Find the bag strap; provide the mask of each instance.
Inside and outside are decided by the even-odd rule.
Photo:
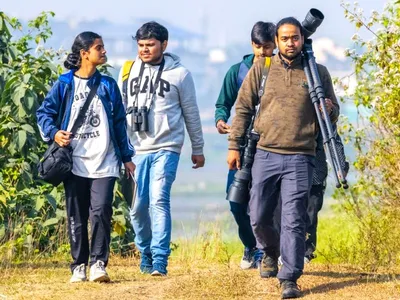
[[[261,103],[261,97],[263,96],[265,89],[266,81],[268,77],[269,72],[271,63],[271,57],[266,57],[265,59],[264,68],[263,68],[261,81],[260,88],[258,93],[259,99],[259,103]]]
[[[265,89],[265,87],[269,72],[271,64],[271,57],[266,57],[265,60],[264,67],[262,71],[262,76],[259,91],[258,90],[259,101],[255,108],[256,110],[250,126],[252,127],[255,120],[258,117],[260,109],[261,101],[261,99],[264,93]]]
[[[239,91],[240,88],[249,70],[248,66],[242,61],[239,68],[237,80],[237,90]]]
[[[127,105],[127,95],[128,79],[132,68],[135,61],[133,60],[129,60],[125,62],[122,68],[122,95],[125,106]]]
[[[76,119],[74,124],[70,131],[72,134],[73,136],[77,130],[81,125],[85,116],[86,112],[87,111],[89,106],[97,91],[98,86],[99,86],[101,75],[100,75],[95,78],[95,80],[93,86],[88,95],[83,107],[82,108],[79,113],[77,119]]]

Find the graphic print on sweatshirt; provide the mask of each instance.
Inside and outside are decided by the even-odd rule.
[[[139,57],[135,58],[134,63],[129,73],[127,81],[126,99],[124,99],[124,104],[127,109],[137,107],[140,109],[145,105],[148,109],[148,131],[135,132],[136,126],[132,126],[135,120],[132,113],[127,115],[128,134],[131,142],[134,147],[137,154],[144,154],[164,150],[180,153],[185,137],[185,126],[190,137],[194,150],[197,154],[201,152],[204,143],[202,135],[200,115],[196,101],[196,92],[192,76],[189,70],[182,65],[178,56],[170,53],[164,53],[165,64],[160,79],[157,89],[154,91],[157,76],[159,69],[158,65],[143,64]],[[138,83],[142,64],[144,68],[139,90],[135,92],[135,87]],[[123,68],[121,68],[118,81],[121,92],[123,83],[122,79]]]
[[[119,176],[118,160],[111,140],[107,115],[101,100],[96,94],[92,100],[86,112],[80,127],[77,130],[71,142],[73,150],[73,174],[84,177],[93,178],[98,178],[110,176],[115,177]],[[67,130],[70,131],[85,103],[90,90],[87,85],[88,79],[74,77],[75,88],[74,99],[71,109],[71,115]]]

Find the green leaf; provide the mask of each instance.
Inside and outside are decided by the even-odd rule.
[[[53,196],[49,195],[47,195],[45,196],[50,205],[52,206],[53,210],[56,210],[57,209],[57,205],[56,200]]]
[[[13,94],[12,96],[13,102],[17,105],[21,105],[21,98],[23,98],[25,94],[26,90],[26,86],[21,84],[15,89]]]
[[[34,134],[35,134],[35,131],[33,127],[29,124],[24,124],[20,127],[27,132]]]
[[[37,98],[35,93],[30,90],[27,90],[27,91],[24,98],[24,102],[25,106],[30,113],[35,106],[36,98]]]
[[[28,84],[30,80],[31,76],[31,74],[27,73],[29,74],[25,74],[23,77],[23,82],[26,84]]]
[[[113,216],[113,220],[115,223],[119,223],[120,225],[125,226],[126,222],[126,220],[124,216],[125,215],[115,215]]]
[[[27,139],[27,135],[26,131],[23,130],[19,130],[18,133],[17,140],[16,138],[16,143],[17,149],[21,151],[25,145]]]
[[[59,220],[56,218],[52,218],[47,220],[43,223],[43,227],[51,226],[54,225],[58,224]]]
[[[31,234],[33,231],[33,226],[30,224],[27,225],[25,230],[26,234]]]
[[[5,124],[1,127],[3,128],[8,129],[13,129],[18,127],[18,124],[14,122],[9,122]]]
[[[62,193],[58,191],[59,190],[55,187],[54,187],[51,192],[50,195],[55,199],[58,204],[62,204]]]
[[[36,198],[36,203],[35,207],[36,211],[39,211],[43,206],[45,202],[45,201],[44,197],[40,196]]]

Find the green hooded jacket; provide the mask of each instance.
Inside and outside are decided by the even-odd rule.
[[[227,122],[231,114],[231,110],[235,102],[240,88],[238,85],[238,75],[241,63],[236,63],[238,64],[232,65],[225,76],[224,80],[219,96],[215,105],[216,108],[215,113],[215,125],[220,120]],[[254,54],[248,54],[243,57],[243,61],[249,69],[253,66]]]

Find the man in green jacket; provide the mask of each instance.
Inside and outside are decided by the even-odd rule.
[[[235,102],[241,85],[247,73],[255,61],[260,58],[271,57],[275,48],[274,38],[275,30],[275,25],[272,23],[259,21],[253,27],[251,33],[251,41],[253,54],[245,55],[242,62],[231,66],[226,75],[222,86],[220,94],[216,103],[215,120],[217,129],[220,134],[225,134],[230,132],[230,127],[227,123],[230,116],[230,112]],[[230,202],[230,208],[233,215],[238,226],[239,237],[244,245],[244,253],[240,265],[242,269],[248,269],[257,267],[257,262],[261,261],[262,253],[256,249],[256,240],[254,236],[247,211],[248,205]],[[236,170],[229,170],[226,190],[227,192],[233,181]]]

